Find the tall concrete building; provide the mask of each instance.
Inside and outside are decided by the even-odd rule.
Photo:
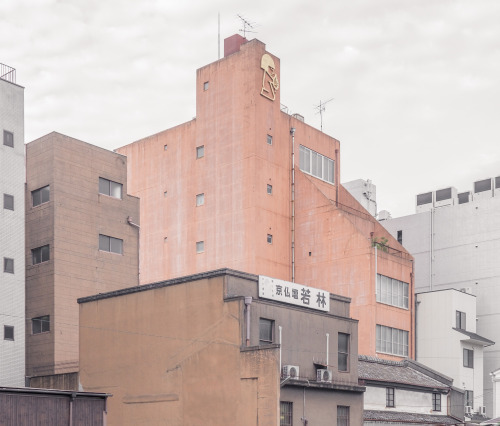
[[[460,192],[454,187],[444,188],[416,195],[416,214],[387,220],[382,222],[388,231],[395,237],[400,239],[405,247],[415,258],[416,281],[415,288],[417,293],[454,288],[476,296],[476,318],[468,319],[466,331],[474,331],[497,344],[484,347],[484,362],[483,393],[473,397],[473,408],[478,411],[482,398],[486,407],[486,414],[492,416],[492,381],[488,374],[500,367],[500,351],[498,345],[500,341],[500,309],[498,303],[500,296],[500,264],[497,259],[500,250],[500,177],[479,180],[474,183],[472,190]],[[475,361],[475,353],[472,361],[464,355],[463,366]]]
[[[26,199],[26,372],[31,386],[78,390],[79,352],[79,330],[77,298],[138,285],[139,200],[135,197],[127,195],[126,160],[124,156],[57,133],[51,133],[26,145],[27,170]]]
[[[24,255],[25,238],[24,209],[25,162],[24,135],[24,88],[16,84],[16,70],[4,64],[0,64],[0,129],[2,141],[0,148],[0,195],[1,199],[0,218],[0,258],[2,263],[1,278],[2,293],[0,300],[0,386],[25,386],[24,376],[25,328],[24,324],[25,296],[24,284],[25,278]]]
[[[340,145],[339,141],[306,124],[300,115],[286,113],[280,103],[280,60],[267,51],[262,42],[235,35],[225,40],[223,58],[198,70],[196,88],[196,119],[120,148],[118,152],[127,156],[129,191],[141,199],[141,283],[149,283],[226,267],[320,288],[352,299],[352,316],[359,320],[360,353],[395,359],[413,356],[414,331],[412,257],[339,183],[340,169]]]

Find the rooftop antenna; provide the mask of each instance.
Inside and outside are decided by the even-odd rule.
[[[320,120],[321,126],[320,128],[322,133],[322,127],[323,121],[322,116],[323,118],[323,113],[325,110],[325,105],[331,101],[335,99],[333,98],[330,99],[324,102],[320,101],[319,105],[315,106],[316,111],[317,109],[317,115],[319,112],[320,116]]]
[[[243,25],[243,29],[238,30],[241,32],[243,32],[243,37],[246,38],[246,33],[256,33],[256,31],[252,31],[255,29],[255,23],[250,22],[239,14],[237,14],[237,17],[242,21]]]

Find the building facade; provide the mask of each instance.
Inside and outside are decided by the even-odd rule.
[[[16,84],[15,69],[0,63],[0,137],[2,141],[0,148],[0,249],[2,296],[0,300],[0,386],[25,386],[25,363],[24,359],[25,347],[25,328],[24,323],[25,301],[25,291],[24,287],[25,275],[24,256],[25,238],[24,205],[25,166],[24,135],[24,88]]]
[[[340,142],[307,124],[299,114],[287,114],[280,104],[280,60],[266,50],[262,42],[235,35],[225,40],[225,54],[223,58],[198,70],[196,88],[196,119],[117,149],[128,158],[128,179],[130,193],[141,198],[141,280],[143,284],[226,267],[317,287],[352,299],[352,316],[360,321],[360,353],[396,359],[413,356],[414,327],[412,257],[392,237],[339,183]]]
[[[51,133],[26,145],[27,170],[26,199],[26,374],[32,387],[47,387],[57,389],[78,389],[78,336],[79,330],[77,298],[138,284],[138,266],[139,200],[127,194],[126,157],[57,133]]]
[[[108,425],[158,424],[181,425],[193,424],[252,425],[332,424],[337,425],[362,424],[364,386],[358,386],[357,343],[357,321],[349,317],[349,299],[305,286],[227,269],[223,269],[79,299],[80,307],[80,342],[81,384],[83,389],[113,394],[108,406]],[[302,295],[308,293],[311,297],[310,301],[301,300]],[[316,303],[318,293],[325,296],[321,303]]]
[[[404,246],[415,258],[416,292],[432,291],[453,288],[475,295],[477,303],[476,331],[479,335],[496,342],[500,342],[500,310],[496,301],[500,298],[500,266],[496,259],[496,254],[500,254],[500,216],[498,212],[500,208],[500,177],[476,180],[471,191],[460,192],[452,187],[445,188],[416,195],[416,214],[392,219],[382,222],[385,228],[394,236],[400,235]],[[489,373],[500,367],[500,353],[496,345],[484,347],[483,403],[486,407],[487,416],[491,416],[493,390]]]

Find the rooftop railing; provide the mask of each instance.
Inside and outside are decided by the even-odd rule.
[[[7,65],[0,63],[0,79],[2,79],[8,81],[12,83],[16,83],[16,70],[13,68]]]

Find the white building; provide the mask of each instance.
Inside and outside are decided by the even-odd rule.
[[[1,278],[2,295],[0,299],[0,386],[11,386],[20,387],[24,386],[25,368],[25,266],[24,249],[25,243],[24,198],[25,168],[24,145],[24,88],[15,83],[15,69],[0,63],[0,137],[2,141],[0,148],[0,259],[2,263]]]
[[[342,183],[342,185],[372,216],[377,217],[376,187],[371,180],[358,179],[348,182]]]
[[[500,177],[479,180],[474,182],[473,191],[459,192],[452,187],[416,195],[416,214],[388,220],[381,222],[388,231],[401,241],[403,245],[415,257],[415,288],[417,293],[452,288],[461,289],[476,296],[477,304],[476,332],[496,342],[500,342],[500,271],[500,207]],[[483,402],[488,416],[492,415],[493,394],[492,383],[488,373],[500,368],[500,352],[497,345],[484,348]]]

